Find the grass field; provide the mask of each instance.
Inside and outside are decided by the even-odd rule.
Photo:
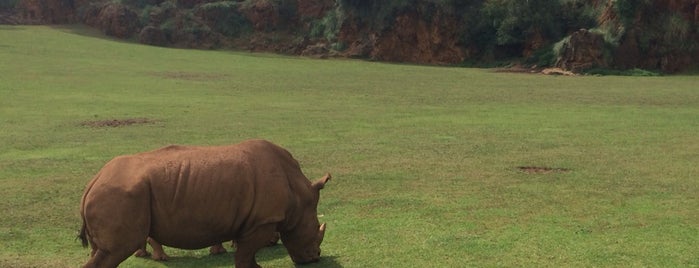
[[[237,52],[182,50],[144,46],[112,40],[83,27],[0,26],[0,267],[76,267],[87,261],[89,252],[74,238],[81,223],[78,210],[83,187],[105,162],[117,155],[149,150],[170,144],[228,144],[251,138],[266,138],[291,150],[311,179],[330,171],[336,178],[322,191],[319,212],[328,225],[321,262],[311,267],[699,267],[699,76],[629,77],[569,77],[500,73],[485,69],[412,66],[350,60],[321,60]],[[233,255],[209,256],[207,250],[190,251],[165,248],[173,258],[165,263],[130,257],[122,267],[232,267]],[[294,267],[282,245],[258,252],[258,262],[265,267]],[[94,122],[135,119],[136,124],[117,127],[95,126]],[[550,167],[551,172],[527,173],[518,167]]]

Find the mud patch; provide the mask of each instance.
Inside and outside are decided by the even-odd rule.
[[[148,74],[152,76],[163,78],[172,79],[194,81],[202,81],[221,80],[227,76],[223,74],[207,73],[186,72],[178,71],[173,71],[171,72],[149,72]]]
[[[134,125],[152,124],[157,121],[151,119],[145,118],[129,118],[127,119],[112,119],[92,121],[85,121],[80,123],[81,126],[94,127],[98,128],[103,127],[122,127]]]
[[[562,168],[547,167],[527,166],[521,166],[516,168],[518,169],[518,170],[525,173],[530,174],[541,174],[560,173],[565,173],[570,172],[570,169]]]

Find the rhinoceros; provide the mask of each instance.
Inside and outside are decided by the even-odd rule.
[[[109,161],[87,185],[82,198],[80,211],[83,223],[79,236],[84,246],[90,245],[92,250],[88,261],[83,267],[115,267],[144,245],[147,237],[151,237],[164,245],[184,249],[199,249],[234,239],[238,245],[234,256],[236,268],[259,267],[255,259],[256,252],[263,247],[279,232],[282,242],[293,262],[300,264],[319,261],[321,245],[327,225],[318,223],[317,210],[320,191],[332,176],[328,174],[311,183],[302,172],[299,164],[288,151],[268,141],[262,140],[248,140],[235,145],[205,147],[172,145],[153,151],[117,157]]]

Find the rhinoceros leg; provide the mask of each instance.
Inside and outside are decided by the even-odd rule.
[[[169,257],[164,251],[162,245],[158,242],[150,237],[148,237],[147,240],[148,244],[150,244],[153,249],[153,253],[151,257],[154,260],[162,261],[166,261],[170,258]]]
[[[99,248],[95,250],[95,253],[90,259],[83,267],[88,268],[116,267],[122,262],[126,259],[132,254],[133,250],[125,250],[117,248],[116,250],[109,251],[105,249]]]
[[[135,249],[138,249],[143,242],[143,238],[147,235],[147,231],[139,232],[123,232],[113,231],[115,235],[112,235],[105,230],[99,229],[105,232],[94,232],[95,234],[93,248],[95,253],[85,265],[84,267],[116,267],[133,253]]]
[[[137,250],[133,255],[137,257],[143,257],[150,256],[150,254],[147,250],[145,242],[142,247]]]
[[[210,247],[210,254],[214,255],[226,253],[227,251],[220,242],[219,244],[214,245]]]
[[[123,261],[144,245],[144,241],[148,235],[150,223],[150,208],[141,204],[148,204],[149,195],[144,194],[136,195],[122,194],[116,192],[104,198],[98,196],[89,200],[84,206],[84,217],[91,246],[95,253],[83,267],[116,267]]]
[[[236,240],[237,248],[235,255],[235,268],[257,268],[261,267],[256,263],[255,255],[258,250],[268,245],[270,240],[272,240],[276,231],[276,224],[269,224],[258,227],[254,232],[249,234],[246,236]]]

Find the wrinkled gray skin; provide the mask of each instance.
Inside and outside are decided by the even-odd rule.
[[[235,145],[209,147],[170,146],[157,150],[138,154],[117,157],[107,163],[87,185],[81,204],[81,214],[83,221],[80,237],[84,245],[89,244],[92,248],[90,260],[83,267],[116,267],[144,244],[148,236],[165,245],[185,249],[198,249],[232,240],[236,240],[235,267],[240,268],[259,267],[255,260],[255,253],[269,242],[278,230],[282,241],[293,261],[299,264],[318,261],[326,224],[320,225],[317,216],[319,192],[330,178],[328,174],[312,183],[303,174],[297,161],[283,148],[264,140],[250,140]]]

